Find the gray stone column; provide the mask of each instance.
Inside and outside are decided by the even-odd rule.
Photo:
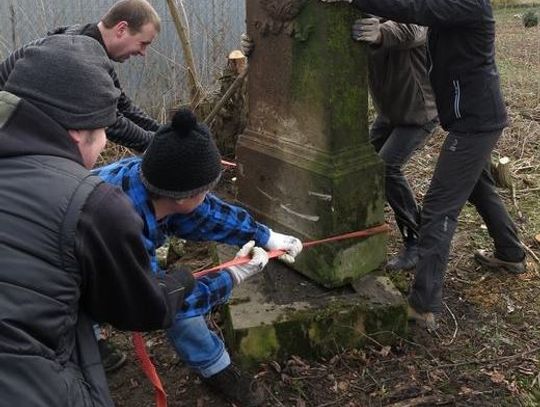
[[[363,229],[383,222],[384,190],[383,166],[368,141],[367,114],[367,65],[365,47],[351,40],[351,26],[360,13],[346,4],[323,4],[316,0],[247,0],[247,31],[254,41],[255,49],[250,59],[248,88],[249,106],[248,128],[239,140],[237,149],[239,200],[259,219],[278,231],[298,235],[304,242]],[[385,258],[386,236],[379,235],[363,240],[350,240],[308,248],[298,259],[294,268],[325,287],[337,287],[356,279],[378,267]]]

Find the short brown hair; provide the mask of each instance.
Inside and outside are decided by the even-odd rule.
[[[161,20],[154,8],[145,0],[120,0],[111,7],[102,18],[101,21],[105,27],[109,29],[113,27],[118,23],[122,21],[127,21],[130,33],[134,34],[140,32],[143,26],[149,23],[152,23],[158,33],[161,27]]]

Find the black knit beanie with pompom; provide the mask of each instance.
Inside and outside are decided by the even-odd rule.
[[[203,124],[198,123],[193,113],[187,109],[181,109],[175,113],[171,123],[161,127],[156,133],[142,160],[141,171],[142,182],[150,192],[158,195],[175,199],[183,199],[211,189],[218,183],[222,171],[220,154],[208,128]]]

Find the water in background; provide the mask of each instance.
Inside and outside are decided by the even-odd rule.
[[[162,31],[145,58],[134,57],[122,64],[116,64],[118,73],[125,91],[135,102],[155,116],[162,114],[173,101],[187,101],[189,96],[187,90],[182,50],[167,4],[166,0],[149,0],[162,18]],[[244,0],[177,0],[177,4],[183,4],[187,14],[193,50],[201,82],[206,90],[211,88],[225,63],[228,52],[239,47],[240,35],[245,29],[245,7]],[[34,39],[44,36],[48,30],[58,26],[80,23],[96,22],[116,0],[0,0],[0,57],[2,61],[14,49]]]

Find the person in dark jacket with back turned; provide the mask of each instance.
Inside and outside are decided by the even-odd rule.
[[[0,96],[0,262],[0,406],[112,406],[91,320],[110,323],[121,330],[153,330],[167,327],[193,285],[191,273],[174,271],[157,281],[151,275],[149,259],[141,236],[144,225],[122,192],[88,173],[106,143],[105,128],[116,121],[116,102],[120,93],[114,86],[110,74],[113,65],[98,42],[86,36],[55,35],[46,39],[38,46],[29,46],[14,68]]]
[[[160,19],[153,7],[145,0],[122,0],[115,3],[104,15],[98,23],[61,27],[51,31],[49,35],[63,34],[68,35],[83,35],[94,39],[99,42],[112,61],[121,63],[127,60],[132,56],[145,56],[147,48],[153,41],[159,32],[161,25]],[[113,68],[111,74],[115,87],[120,91],[120,95],[117,106],[117,121],[106,129],[107,137],[112,141],[132,149],[138,152],[143,152],[148,146],[159,127],[159,123],[134,104],[122,89],[116,72]],[[99,339],[99,347],[105,368],[107,372],[117,369],[123,365],[127,356],[108,341],[102,330],[96,324],[96,334]],[[0,66],[0,89],[3,88],[18,60],[23,57],[27,48],[31,45],[38,45],[44,38],[34,41],[12,52]]]
[[[105,14],[98,23],[61,27],[51,31],[49,35],[59,34],[88,36],[98,41],[107,53],[111,60],[121,63],[127,60],[132,56],[145,56],[147,48],[153,41],[159,32],[161,25],[160,18],[152,6],[145,0],[121,0],[114,4]],[[112,69],[111,74],[116,88],[121,92],[118,102],[118,120],[107,129],[107,137],[112,141],[139,152],[144,152],[151,140],[155,131],[159,128],[159,123],[134,104],[122,89],[116,72]],[[18,59],[22,58],[28,46],[43,42],[43,38],[34,41],[12,52],[0,66],[0,90],[3,88]]]
[[[375,14],[398,22],[419,24],[428,27],[429,72],[442,127],[449,132],[443,144],[429,189],[424,199],[419,237],[419,258],[412,290],[409,296],[410,316],[427,324],[430,329],[436,327],[434,313],[441,312],[443,279],[447,264],[451,241],[461,209],[468,200],[474,205],[483,219],[494,242],[495,249],[493,253],[477,251],[474,258],[483,265],[493,269],[519,273],[524,271],[525,252],[517,234],[516,228],[496,191],[489,169],[490,154],[508,122],[495,61],[495,23],[490,0],[321,0],[322,2],[347,2],[367,13]]]
[[[370,16],[356,21],[353,27],[353,39],[369,44],[368,55],[368,81],[370,93],[377,113],[376,119],[370,129],[370,141],[385,164],[385,187],[386,197],[395,214],[396,222],[404,241],[404,246],[398,255],[388,261],[386,268],[392,271],[413,269],[418,262],[418,236],[420,216],[420,210],[413,193],[402,171],[402,167],[416,150],[423,145],[428,137],[432,134],[438,123],[434,97],[430,86],[426,68],[426,27],[410,24],[403,24]]]

